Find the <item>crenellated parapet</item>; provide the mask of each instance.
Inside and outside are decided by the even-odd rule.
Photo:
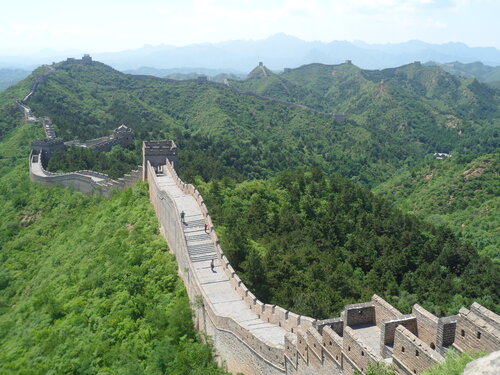
[[[477,303],[473,303],[470,310],[464,307],[461,308],[456,318],[456,326],[455,339],[452,346],[461,352],[465,351],[478,350],[489,352],[500,350],[500,317]]]
[[[142,166],[126,175],[119,179],[115,180],[111,179],[108,175],[90,170],[82,170],[65,173],[57,173],[46,171],[42,161],[43,157],[43,153],[32,150],[29,160],[29,173],[31,181],[47,186],[51,186],[58,185],[76,190],[86,194],[95,195],[101,195],[107,197],[111,195],[112,191],[117,190],[122,190],[141,180],[142,176]]]

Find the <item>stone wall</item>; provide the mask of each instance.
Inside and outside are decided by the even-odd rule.
[[[403,317],[403,314],[394,307],[388,303],[382,298],[376,295],[372,296],[372,302],[375,307],[376,315],[376,323],[375,323],[378,327],[382,327],[381,326],[382,321],[391,320],[397,318]]]
[[[410,315],[406,315],[406,316],[399,318],[382,322],[381,325],[380,350],[381,355],[385,358],[390,358],[392,355],[392,350],[389,349],[389,347],[394,345],[394,343],[396,328],[400,325],[407,329],[415,335],[417,335],[418,330],[417,325],[417,317]]]
[[[486,309],[473,305],[470,310],[465,308],[461,308],[457,317],[455,339],[453,346],[460,351],[475,350],[482,350],[488,352],[500,350],[500,331],[498,327],[500,320],[498,316],[490,311],[485,312]]]
[[[455,340],[456,326],[456,316],[451,316],[445,317],[440,318],[438,323],[437,342],[437,348],[438,352],[442,355],[444,354],[446,348],[453,344]]]
[[[122,190],[141,180],[142,176],[142,166],[117,180],[113,180],[106,175],[98,172],[87,170],[83,170],[66,173],[54,173],[45,170],[42,163],[41,154],[31,151],[29,158],[29,173],[31,181],[47,186],[52,186],[57,185],[72,189],[86,194],[95,195],[100,195],[108,197],[116,190]]]
[[[357,332],[350,327],[345,327],[343,338],[343,350],[344,358],[350,362],[351,366],[344,369],[344,373],[348,375],[352,375],[351,368],[353,368],[361,372],[367,370],[369,364],[372,364],[383,361],[383,358],[371,348],[365,345],[360,337],[359,337]]]
[[[438,323],[439,319],[434,315],[417,304],[412,307],[412,313],[417,319],[418,337],[433,349],[436,348],[438,327]]]
[[[375,305],[371,302],[362,303],[347,305],[345,308],[343,316],[344,326],[344,331],[348,327],[359,325],[371,324],[375,324],[376,319],[375,314]]]
[[[395,368],[399,374],[409,375],[410,374],[419,374],[425,371],[431,367],[442,362],[443,358],[440,354],[433,350],[424,342],[404,327],[400,325],[396,328],[393,353],[393,363]]]
[[[148,161],[146,174],[150,188],[150,198],[160,223],[161,230],[167,240],[169,247],[174,253],[179,266],[180,274],[185,283],[189,298],[195,304],[195,322],[198,328],[209,335],[212,339],[216,351],[221,357],[230,371],[248,374],[285,374],[284,353],[283,348],[275,347],[257,338],[248,330],[229,317],[217,315],[209,297],[204,293],[188,254],[187,245],[179,218],[179,213],[173,199],[160,189],[155,170]],[[176,175],[171,165],[167,164],[162,167],[168,169],[184,192],[191,194],[200,202],[202,196],[190,185],[184,184]],[[232,285],[239,285],[239,289],[243,289],[244,285],[240,281],[235,279],[236,274],[223,255],[219,253],[218,258],[222,260],[222,265],[225,272],[233,276],[231,280]],[[255,298],[246,290],[244,301],[254,306]]]

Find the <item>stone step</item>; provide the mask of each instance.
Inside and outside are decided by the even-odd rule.
[[[209,241],[210,239],[210,238],[209,234],[205,233],[201,233],[203,234],[198,234],[186,235],[186,239],[188,242],[201,241]]]
[[[212,248],[212,250],[208,249],[201,251],[188,251],[189,255],[193,255],[191,256],[197,255],[201,255],[210,253],[214,253],[215,252]]]
[[[190,258],[193,263],[198,262],[206,261],[210,261],[217,258],[215,253],[210,253],[212,254],[206,254],[198,256],[190,256]]]
[[[213,248],[213,244],[210,242],[202,242],[200,243],[196,243],[188,244],[188,249],[198,249],[209,248]]]
[[[185,222],[186,225],[187,223],[187,227],[200,227],[200,226],[204,227],[205,223],[205,222],[203,219],[193,220],[186,219]]]

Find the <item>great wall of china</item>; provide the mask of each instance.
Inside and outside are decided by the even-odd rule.
[[[340,317],[321,321],[288,311],[278,306],[266,304],[258,300],[239,278],[221,249],[210,215],[201,195],[194,186],[183,182],[175,171],[177,149],[174,141],[152,141],[143,143],[143,165],[129,182],[133,183],[139,173],[149,184],[150,199],[158,218],[161,230],[177,260],[180,275],[183,280],[193,306],[196,328],[211,338],[220,362],[231,372],[249,374],[287,374],[308,375],[364,373],[370,364],[381,362],[389,364],[400,375],[418,374],[441,362],[449,349],[492,352],[500,350],[500,317],[475,302],[469,309],[462,307],[457,315],[438,318],[417,304],[413,306],[411,314],[404,315],[376,294],[370,301],[346,306]],[[84,171],[60,175],[44,171],[39,156],[30,154],[30,175],[33,181],[48,184],[56,183],[82,190],[85,184],[76,183],[82,178],[93,180],[102,177],[94,172]],[[50,177],[70,175],[65,185],[62,176],[51,181]],[[209,265],[213,259],[215,264],[214,273]],[[179,215],[183,210],[186,216],[184,222]]]
[[[14,103],[24,116],[27,122],[32,124],[41,123],[45,134],[45,139],[32,142],[32,148],[29,159],[29,171],[31,181],[49,186],[58,185],[71,188],[86,194],[94,194],[108,197],[115,190],[122,190],[131,186],[142,178],[143,173],[142,166],[118,179],[114,180],[105,174],[89,170],[83,170],[64,173],[55,173],[47,171],[45,167],[52,154],[58,150],[63,150],[71,146],[92,148],[101,151],[108,151],[115,145],[128,145],[133,141],[130,129],[123,125],[119,126],[113,135],[83,142],[75,141],[64,142],[57,138],[50,117],[36,117],[27,103],[33,95],[39,84],[45,82],[48,76],[56,70],[52,66],[47,66],[47,73],[35,79],[30,91],[22,100]],[[90,56],[86,60],[82,60],[83,64],[91,62]]]

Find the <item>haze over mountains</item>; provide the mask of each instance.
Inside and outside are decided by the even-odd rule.
[[[151,46],[147,45],[141,48],[109,53],[91,53],[95,59],[121,70],[137,69],[143,67],[151,67],[164,69],[181,68],[200,68],[222,70],[231,73],[245,73],[252,69],[258,61],[264,61],[271,70],[280,70],[286,67],[295,67],[312,62],[330,64],[335,64],[348,60],[365,69],[377,69],[398,66],[415,61],[434,61],[440,63],[455,61],[466,63],[479,61],[489,65],[500,65],[500,50],[493,47],[469,47],[462,43],[431,44],[415,40],[402,43],[388,44],[369,44],[359,41],[307,42],[286,34],[280,33],[263,40],[239,40],[216,43],[196,44],[178,47],[170,45]],[[46,50],[19,56],[0,56],[0,67],[33,68],[38,65],[58,61],[67,57],[80,57],[85,51],[76,50],[60,52]]]

